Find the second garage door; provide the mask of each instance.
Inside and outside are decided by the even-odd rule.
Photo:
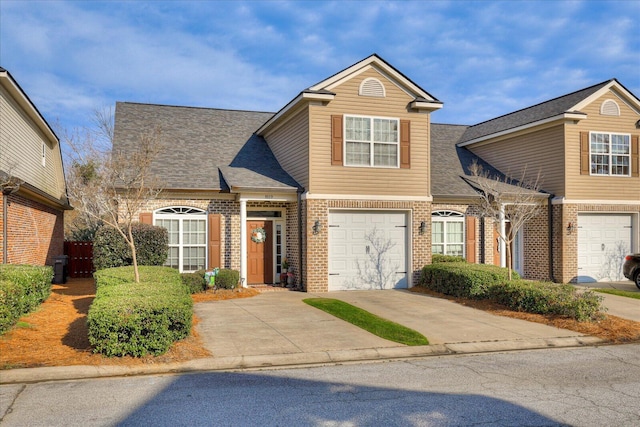
[[[588,214],[578,214],[578,282],[611,281],[625,280],[622,274],[621,269],[624,257],[631,249],[632,235],[632,214]]]
[[[407,250],[407,225],[408,217],[406,212],[388,211],[334,211],[329,213],[329,290],[376,289],[408,288]]]

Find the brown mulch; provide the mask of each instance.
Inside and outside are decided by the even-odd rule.
[[[438,293],[425,288],[416,286],[410,289],[412,292],[423,293],[435,297],[454,301],[460,304],[485,311],[493,314],[508,317],[515,318],[570,330],[592,336],[598,337],[612,343],[624,343],[640,341],[640,322],[625,319],[611,315],[604,315],[601,320],[593,322],[581,322],[568,318],[560,316],[534,314],[514,311],[494,302],[485,300],[476,300],[461,298],[457,298]]]
[[[93,353],[88,341],[86,319],[87,313],[95,294],[95,287],[93,279],[71,279],[67,284],[53,285],[51,297],[36,311],[20,319],[18,325],[0,337],[0,369],[52,366],[87,365],[121,365],[132,366],[186,361],[211,356],[204,348],[195,330],[198,319],[194,315],[194,325],[191,336],[174,344],[165,355],[136,358],[130,357],[117,357],[109,358]],[[412,291],[426,293],[432,296],[456,301],[461,304],[496,314],[545,324],[602,338],[613,343],[640,341],[640,322],[635,322],[609,315],[599,322],[578,322],[566,318],[531,314],[511,311],[492,302],[460,299],[449,297],[415,286]],[[230,299],[251,297],[261,293],[253,289],[211,291],[191,296],[195,303]]]
[[[93,279],[70,279],[67,284],[53,285],[51,296],[42,304],[38,310],[20,319],[18,325],[0,337],[0,369],[52,366],[87,365],[126,365],[131,366],[184,361],[211,356],[209,352],[204,349],[195,329],[198,319],[194,316],[191,336],[176,343],[162,356],[130,357],[117,357],[109,358],[92,352],[87,335],[86,317],[90,306],[95,296],[95,285]],[[252,289],[242,289],[238,291],[221,290],[194,295],[194,302],[202,302],[254,296],[260,292]]]

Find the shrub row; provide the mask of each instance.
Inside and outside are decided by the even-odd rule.
[[[454,262],[466,262],[465,258],[461,256],[448,255],[440,254],[433,254],[432,257],[432,263]]]
[[[20,317],[32,311],[49,297],[51,290],[51,284],[53,277],[53,268],[49,266],[6,265],[0,265],[0,335],[15,324]]]
[[[95,351],[109,357],[130,355],[137,357],[149,354],[157,355],[165,353],[173,343],[188,336],[192,327],[193,305],[187,289],[183,284],[177,270],[167,267],[145,267],[140,267],[141,284],[133,282],[133,267],[121,267],[98,271],[95,275],[97,292],[88,314],[88,328],[89,340]]]
[[[569,317],[579,321],[587,321],[596,320],[601,314],[601,304],[602,298],[590,291],[578,293],[572,285],[521,280],[516,272],[512,272],[514,279],[509,282],[507,269],[489,265],[453,262],[433,264],[423,267],[419,285],[447,295],[475,299],[487,299],[492,300],[514,310],[540,314],[555,314]]]
[[[104,226],[96,230],[93,249],[93,260],[96,270],[132,265],[132,253],[130,247],[120,233],[115,228]],[[139,266],[145,265],[150,266],[162,266],[167,259],[168,253],[168,231],[164,228],[135,222],[132,226],[132,233],[136,248],[137,261]]]
[[[420,284],[440,293],[457,297],[461,297],[477,299],[482,299],[487,298],[491,287],[508,281],[508,273],[506,269],[491,265],[477,264],[462,262],[443,262],[425,266],[422,270],[421,275]],[[513,277],[518,280],[520,276],[513,271]]]

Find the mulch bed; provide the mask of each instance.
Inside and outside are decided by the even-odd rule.
[[[0,369],[4,369],[49,366],[94,365],[121,365],[130,366],[187,361],[212,356],[204,349],[195,329],[198,319],[194,315],[194,326],[191,336],[174,344],[166,354],[160,356],[132,357],[117,357],[109,358],[93,353],[88,341],[86,319],[87,313],[95,294],[95,287],[93,279],[71,279],[67,284],[53,285],[51,297],[36,311],[20,319],[18,325],[0,337]],[[608,315],[600,322],[579,322],[557,316],[545,316],[511,311],[492,302],[469,300],[448,297],[419,287],[413,287],[413,291],[426,293],[434,297],[449,299],[461,304],[499,315],[541,323],[602,338],[613,343],[640,341],[640,323]],[[253,289],[211,291],[191,296],[195,303],[251,297],[261,293]]]
[[[174,344],[165,355],[136,358],[132,357],[105,357],[99,354],[94,354],[88,341],[86,319],[89,308],[95,296],[95,285],[93,279],[70,279],[67,284],[53,285],[51,296],[42,304],[38,310],[20,319],[18,325],[0,337],[0,369],[52,366],[87,365],[138,365],[177,362],[209,357],[210,353],[204,349],[195,329],[198,319],[194,315],[194,325],[191,336]],[[255,296],[259,292],[251,289],[243,289],[234,291],[224,290],[193,295],[194,303]]]

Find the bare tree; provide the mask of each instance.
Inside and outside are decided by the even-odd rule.
[[[509,222],[510,227],[498,227],[499,238],[505,245],[509,280],[512,280],[512,261],[511,246],[515,239],[517,234],[525,223],[539,215],[543,208],[542,201],[546,198],[546,194],[541,193],[541,177],[539,172],[533,180],[527,179],[525,168],[520,179],[515,179],[509,176],[493,175],[486,171],[475,161],[470,167],[471,177],[466,177],[467,181],[477,189],[481,197],[480,202],[480,214],[485,217],[491,218],[498,224]]]
[[[150,200],[155,199],[162,190],[151,169],[152,164],[160,152],[160,145],[161,132],[158,128],[140,133],[136,142],[136,152],[125,152],[113,150],[113,115],[96,112],[95,117],[96,130],[72,134],[71,146],[76,156],[67,172],[67,183],[69,196],[74,207],[84,215],[117,230],[126,241],[131,250],[136,284],[140,281],[135,243],[132,233],[132,224],[138,220],[139,211]],[[104,150],[107,145],[111,150]]]

